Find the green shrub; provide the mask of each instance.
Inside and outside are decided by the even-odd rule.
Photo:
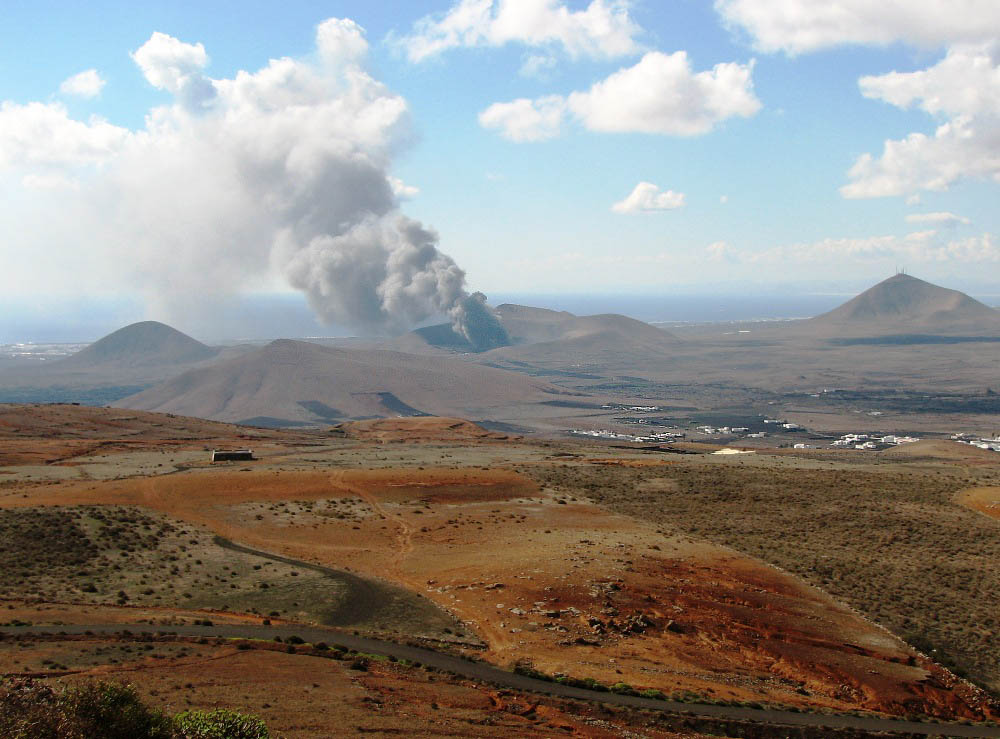
[[[610,692],[622,695],[630,695],[634,696],[639,694],[628,684],[623,682],[618,682],[609,687]]]
[[[256,716],[248,715],[225,709],[217,709],[212,711],[190,710],[176,715],[173,719],[176,739],[268,739],[270,735],[264,722]]]
[[[109,682],[93,682],[74,686],[55,688],[47,684],[30,680],[0,681],[0,736],[4,739],[269,739],[269,733],[261,719],[224,709],[209,711],[186,711],[171,718],[159,710],[145,705],[133,685]]]
[[[171,739],[173,735],[173,722],[159,710],[145,706],[132,685],[113,683],[92,683],[55,690],[47,685],[28,680],[4,684],[0,689],[0,735],[8,739],[90,739],[97,737],[104,739]]]

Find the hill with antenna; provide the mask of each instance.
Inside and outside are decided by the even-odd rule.
[[[899,273],[872,287],[835,309],[804,322],[811,331],[849,331],[862,334],[907,333],[943,333],[1000,334],[1000,312],[959,291],[938,286],[904,273]]]

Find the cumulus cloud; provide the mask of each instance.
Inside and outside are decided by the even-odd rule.
[[[756,48],[766,52],[782,51],[793,55],[848,44],[866,44],[885,45],[899,41],[926,47],[986,41],[1000,36],[1000,4],[992,0],[815,0],[715,0],[715,8],[729,27],[742,29],[750,35]]]
[[[753,64],[721,63],[706,71],[694,72],[685,51],[672,53],[648,52],[636,65],[623,69],[596,83],[589,90],[574,92],[565,97],[556,95],[493,104],[480,114],[479,119],[483,127],[499,129],[501,135],[516,141],[533,141],[551,138],[559,134],[566,119],[571,117],[588,130],[602,132],[636,132],[680,136],[692,136],[707,133],[722,121],[735,116],[750,117],[760,110],[761,104],[754,94],[752,79]]]
[[[50,166],[95,164],[107,161],[109,157],[120,151],[132,137],[131,132],[95,116],[86,121],[72,120],[62,103],[30,102],[24,105],[4,100],[0,105],[0,168],[31,166],[46,167]]]
[[[588,92],[573,92],[568,99],[568,107],[591,130],[621,132],[632,131],[687,136],[706,133],[721,121],[734,116],[748,117],[757,113],[762,105],[754,95],[751,76],[753,64],[723,63],[715,65],[711,71],[693,72],[686,53],[680,50],[671,54],[652,52],[647,54],[633,67],[621,70],[592,86]]]
[[[902,140],[886,140],[881,157],[863,154],[849,170],[850,183],[840,189],[845,198],[859,198],[904,195],[921,190],[944,190],[957,180],[967,177],[988,178],[1000,182],[1000,42],[955,46],[940,62],[924,70],[864,77],[858,82],[865,97],[882,100],[900,108],[918,107],[930,114],[949,118],[930,135],[914,132]]]
[[[131,55],[149,83],[155,87],[173,94],[179,103],[191,109],[196,109],[209,103],[215,97],[215,89],[212,81],[202,75],[202,70],[208,65],[209,59],[202,43],[189,44],[160,32],[154,32],[149,39]]]
[[[507,103],[494,103],[478,115],[479,124],[486,128],[498,129],[502,136],[516,142],[526,142],[547,140],[558,136],[561,132],[566,112],[566,101],[562,96],[554,95],[534,99],[521,98]]]
[[[916,106],[930,114],[952,116],[1000,115],[1000,43],[994,42],[974,45],[960,45],[950,48],[944,59],[928,69],[908,73],[892,72],[881,75],[863,77],[858,81],[861,92],[867,98],[878,99],[904,109]]]
[[[429,16],[417,21],[411,34],[398,40],[411,62],[419,62],[453,48],[486,46],[497,47],[516,42],[532,47],[559,48],[571,57],[610,58],[637,53],[640,49],[635,37],[641,32],[629,15],[630,3],[625,0],[592,0],[583,10],[571,10],[561,0],[461,0],[442,16]]]
[[[70,77],[62,82],[59,89],[61,93],[86,98],[92,98],[98,96],[106,83],[100,76],[95,69],[89,69]]]
[[[478,327],[493,314],[468,306],[464,271],[438,248],[438,234],[401,214],[398,200],[416,191],[389,174],[393,154],[410,139],[407,102],[369,75],[363,64],[367,46],[362,29],[351,21],[332,19],[318,26],[316,63],[281,57],[255,72],[239,71],[231,80],[206,77],[208,57],[203,47],[157,33],[131,55],[150,84],[173,95],[172,103],[149,111],[144,129],[127,130],[98,119],[74,121],[59,103],[0,106],[0,167],[21,176],[26,185],[64,176],[84,181],[87,187],[36,192],[35,206],[55,224],[72,215],[75,248],[115,290],[126,284],[141,290],[161,317],[178,315],[214,296],[261,287],[279,275],[304,293],[322,319],[377,333],[400,331],[437,314],[451,314],[460,332],[469,328],[459,323],[474,312]],[[24,229],[39,249],[54,240],[44,229]]]
[[[626,198],[612,205],[612,211],[621,214],[628,214],[647,213],[682,208],[685,204],[685,194],[671,190],[661,191],[657,185],[647,182],[640,182]]]
[[[936,224],[944,226],[964,225],[968,225],[972,222],[967,218],[948,212],[929,212],[927,213],[918,213],[908,214],[904,219],[910,223],[919,223]]]

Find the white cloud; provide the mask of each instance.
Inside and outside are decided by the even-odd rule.
[[[202,75],[202,70],[208,65],[209,59],[202,43],[189,44],[160,32],[154,32],[149,39],[131,55],[149,83],[159,89],[169,92],[183,105],[192,109],[203,107],[216,96],[212,81]]]
[[[720,204],[724,204],[723,205],[727,204],[729,199],[727,195],[721,195],[719,199]]]
[[[149,110],[143,127],[132,131],[95,119],[75,122],[60,103],[1,104],[0,111],[0,169],[5,185],[19,180],[32,190],[10,188],[22,209],[0,200],[0,219],[11,226],[11,238],[0,247],[16,261],[23,254],[41,255],[12,271],[0,271],[0,290],[48,290],[54,278],[72,279],[75,291],[101,286],[140,291],[158,319],[196,315],[217,297],[273,285],[277,276],[302,291],[322,319],[375,332],[398,331],[435,315],[452,314],[460,331],[469,326],[458,319],[472,314],[461,268],[437,247],[437,235],[399,212],[399,199],[417,191],[390,175],[391,156],[410,139],[407,102],[370,76],[363,67],[366,44],[361,28],[352,22],[333,19],[317,27],[315,63],[287,58],[273,60],[255,72],[240,71],[230,79],[210,79],[202,72],[209,59],[203,47],[157,33],[131,55],[150,84],[173,94],[172,102]]]
[[[411,199],[419,195],[420,191],[418,187],[407,184],[399,178],[392,176],[387,178],[393,193],[398,199],[403,200]]]
[[[331,18],[319,24],[316,33],[317,48],[322,59],[328,64],[339,65],[358,63],[364,59],[368,52],[368,43],[365,37],[364,29],[351,19]]]
[[[568,106],[590,130],[623,132],[634,131],[686,136],[706,133],[719,122],[733,116],[750,117],[762,107],[754,95],[751,77],[753,64],[719,63],[710,71],[693,73],[685,51],[672,53],[648,52],[635,66],[618,71],[585,92],[574,92],[569,96]]]
[[[429,16],[417,21],[412,34],[399,40],[410,61],[419,62],[455,47],[500,46],[510,43],[519,43],[533,47],[561,47],[570,57],[613,58],[636,53],[641,49],[635,39],[640,30],[629,15],[630,2],[626,0],[593,0],[582,10],[570,10],[562,0],[460,0],[445,15],[438,17]]]
[[[543,54],[531,54],[525,58],[519,71],[522,76],[544,79],[555,66],[557,61],[554,56]]]
[[[647,182],[640,182],[626,198],[612,206],[612,211],[621,214],[631,214],[655,212],[680,208],[685,205],[685,194],[671,190],[661,191],[657,185]]]
[[[499,129],[502,136],[513,141],[522,142],[540,141],[554,138],[560,134],[566,110],[565,98],[556,95],[533,99],[522,98],[506,103],[494,103],[478,115],[479,124],[486,128]]]
[[[92,117],[86,122],[71,120],[64,105],[57,102],[50,103],[32,102],[23,105],[4,100],[0,105],[0,168],[28,166],[79,166],[100,163],[123,148],[133,135],[126,129],[117,127],[98,117]]]
[[[751,37],[756,48],[768,52],[783,51],[789,54],[804,53],[846,44],[864,44],[885,45],[900,41],[924,47],[935,47],[960,43],[987,41],[1000,36],[1000,4],[993,0],[819,0],[715,0],[715,8],[728,26],[745,30]]]
[[[957,180],[968,177],[990,178],[1000,183],[1000,41],[988,44],[955,46],[939,63],[925,70],[864,77],[858,82],[865,97],[879,99],[901,108],[917,106],[931,114],[950,117],[931,135],[913,133],[901,140],[886,140],[881,156],[861,155],[848,173],[851,182],[840,189],[847,198],[859,198],[904,195],[921,190],[944,190]]]
[[[923,223],[938,224],[946,226],[952,226],[960,224],[964,225],[968,225],[972,222],[967,218],[948,212],[929,212],[927,213],[918,213],[908,214],[904,219],[910,223]]]
[[[776,247],[762,252],[742,255],[742,260],[749,263],[772,264],[830,265],[838,268],[856,262],[909,263],[950,263],[957,266],[1000,263],[1000,243],[989,233],[961,240],[943,241],[935,230],[909,233],[901,237],[893,235],[857,238],[830,238],[815,242]]]
[[[589,130],[601,132],[635,132],[682,136],[706,134],[722,121],[734,116],[750,117],[760,110],[761,104],[753,92],[752,74],[753,64],[719,63],[711,71],[693,72],[686,53],[679,51],[672,54],[649,52],[635,65],[618,71],[584,91],[573,92],[567,97],[553,95],[531,100],[522,98],[509,103],[496,103],[481,113],[479,119],[483,127],[500,129],[502,135],[516,141],[536,141],[554,137],[560,133],[564,119],[571,116]]]
[[[95,69],[89,69],[70,77],[62,82],[59,89],[61,93],[86,98],[92,98],[98,96],[106,83],[100,76]]]
[[[56,173],[45,174],[33,173],[24,176],[21,181],[24,188],[31,190],[51,190],[68,189],[73,190],[79,188],[79,181],[64,174]]]
[[[895,106],[906,109],[916,105],[928,113],[956,116],[1000,115],[1000,42],[992,42],[978,45],[960,45],[950,48],[944,59],[928,69],[907,73],[891,72],[885,75],[860,77],[859,86],[863,95],[868,98],[882,100]]]

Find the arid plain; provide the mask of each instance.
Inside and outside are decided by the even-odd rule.
[[[78,397],[85,402],[0,404],[0,674],[51,681],[127,680],[164,709],[228,707],[259,714],[278,735],[298,737],[362,732],[468,736],[530,734],[804,736],[938,733],[988,737],[1000,733],[1000,648],[996,639],[1000,590],[1000,456],[995,449],[998,312],[955,291],[897,274],[822,317],[785,324],[680,326],[670,332],[620,315],[584,316],[508,304],[495,311],[509,344],[476,352],[446,325],[424,328],[385,343],[276,341],[266,346],[208,347],[165,325],[149,322],[128,326],[59,362],[4,371],[7,393]],[[212,462],[214,449],[252,449],[244,460]]]
[[[432,647],[528,674],[710,704],[980,721],[999,718],[993,608],[1000,526],[981,512],[1000,485],[1000,461],[961,445],[868,456],[863,464],[837,452],[776,450],[738,458],[710,454],[717,446],[689,444],[678,454],[581,442],[524,439],[437,417],[358,422],[316,432],[251,429],[144,412],[52,405],[4,407],[1,419],[0,516],[4,529],[3,622],[21,631],[0,641],[2,672],[75,679],[99,676],[135,681],[152,702],[172,707],[227,705],[256,712],[284,736],[313,736],[349,720],[358,730],[389,731],[403,727],[429,736],[563,732],[594,736],[693,730],[676,719],[566,705],[391,661],[324,660],[304,644],[107,635],[95,629],[147,623],[163,632],[208,621],[214,626],[260,624],[326,626],[335,645],[338,629]],[[877,551],[834,510],[852,503],[854,489],[886,491],[868,502],[879,519]],[[891,599],[868,600],[853,567],[862,559],[872,571],[892,561],[895,568],[871,588],[898,588]],[[256,460],[211,465],[208,448],[252,445]],[[768,491],[755,489],[764,479],[781,487],[780,511]],[[781,524],[790,531],[768,546],[767,527]],[[913,552],[914,523],[942,531],[920,533],[920,553]],[[951,562],[963,584],[938,575]],[[749,492],[737,501],[725,488],[735,485]],[[970,532],[964,541],[951,535],[957,526]]]

